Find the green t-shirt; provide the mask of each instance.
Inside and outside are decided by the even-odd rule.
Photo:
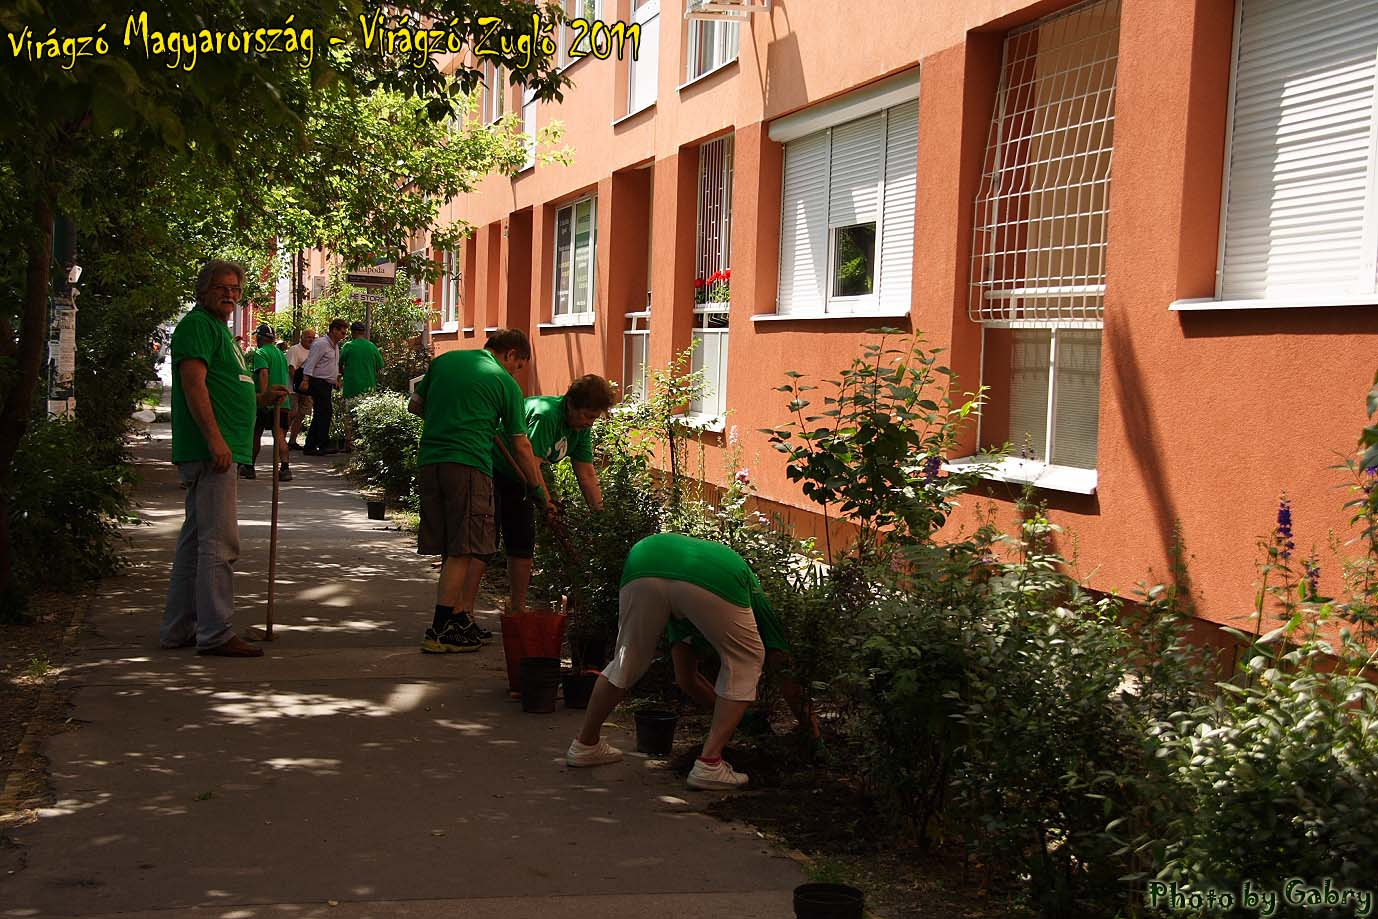
[[[347,341],[341,345],[339,359],[343,377],[342,386],[342,397],[349,398],[377,389],[377,375],[382,369],[384,364],[381,352],[373,342],[364,337]]]
[[[509,436],[526,436],[523,398],[520,386],[490,351],[485,349],[448,351],[435,357],[416,391],[424,400],[424,422],[417,463],[423,465],[451,462],[474,467],[492,476],[493,437],[500,432]]]
[[[179,463],[211,459],[209,447],[187,404],[181,382],[179,365],[184,360],[197,358],[207,365],[206,383],[216,424],[232,453],[235,462],[248,464],[252,461],[251,444],[256,411],[255,385],[242,353],[224,321],[198,305],[179,322],[172,337],[172,461]]]
[[[576,462],[593,462],[591,428],[576,430],[568,425],[564,396],[534,396],[525,399],[525,422],[532,449],[537,460],[556,464],[567,456]],[[518,473],[495,446],[493,456],[493,467],[496,474],[511,480],[521,480]]]
[[[265,368],[268,372],[268,387],[276,385],[286,386],[290,391],[289,371],[285,356],[276,346],[269,344],[255,349],[249,355],[249,364],[255,378],[255,385],[257,385],[257,372]],[[292,400],[290,395],[281,403],[281,407],[290,410],[292,406]]]
[[[620,586],[640,578],[655,577],[683,581],[700,586],[737,606],[774,614],[755,574],[739,555],[723,544],[674,533],[661,533],[644,538],[633,546],[624,565]]]

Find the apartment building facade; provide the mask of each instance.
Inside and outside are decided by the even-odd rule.
[[[538,103],[490,72],[483,117],[519,112],[528,132],[559,119],[574,157],[568,166],[538,160],[514,178],[494,177],[441,212],[477,227],[458,252],[431,251],[446,277],[416,292],[435,310],[435,350],[481,347],[488,328],[513,325],[529,332],[535,351],[526,392],[558,393],[579,373],[603,373],[631,392],[690,343],[711,391],[690,409],[702,429],[710,477],[724,481],[728,434],[735,428],[761,499],[808,532],[820,524],[758,429],[784,421],[784,371],[832,377],[883,324],[922,334],[959,376],[961,389],[989,388],[989,404],[965,452],[1010,442],[1012,453],[991,475],[990,499],[1008,525],[1015,487],[1033,481],[1092,587],[1122,593],[1169,572],[1171,547],[1180,539],[1203,616],[1242,625],[1254,603],[1256,538],[1270,534],[1281,494],[1290,499],[1300,553],[1320,548],[1328,587],[1337,575],[1325,544],[1346,529],[1341,476],[1329,468],[1353,448],[1378,352],[1378,2],[1305,0],[975,0],[707,3],[702,0],[568,0],[570,14],[640,25],[638,59],[576,53],[606,47],[607,33],[560,38],[572,85],[561,104]]]

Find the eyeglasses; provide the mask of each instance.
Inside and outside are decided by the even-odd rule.
[[[242,287],[237,285],[213,284],[209,286],[209,290],[214,291],[218,290],[223,291],[226,295],[238,296],[242,294]]]

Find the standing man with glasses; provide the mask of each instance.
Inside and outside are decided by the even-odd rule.
[[[332,399],[334,390],[339,386],[339,342],[347,335],[348,321],[337,317],[330,324],[327,336],[316,339],[302,368],[313,404],[313,417],[307,434],[304,454],[310,456],[320,456],[339,452],[329,446],[333,410]]]
[[[226,325],[241,299],[245,269],[235,262],[214,260],[202,269],[196,283],[197,306],[178,323],[172,338],[172,458],[186,493],[184,520],[173,564],[160,638],[163,648],[197,647],[199,654],[234,657],[260,657],[263,652],[234,635],[231,623],[234,599],[233,566],[239,554],[234,463],[251,463],[251,440],[257,404],[276,405],[286,393],[284,387],[272,387],[259,398],[243,353]]]

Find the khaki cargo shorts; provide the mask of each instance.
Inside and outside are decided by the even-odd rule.
[[[418,539],[418,555],[469,556],[490,556],[497,552],[497,539],[492,478],[478,469],[456,463],[440,463],[419,466],[417,474],[420,503],[420,523]]]

